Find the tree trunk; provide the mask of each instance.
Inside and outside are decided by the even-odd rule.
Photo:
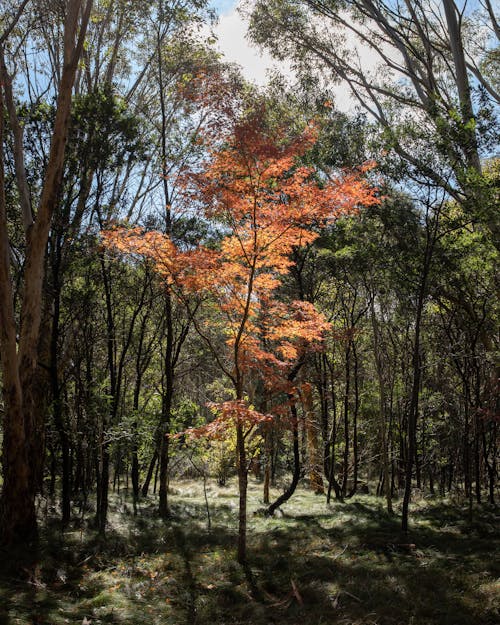
[[[264,477],[263,484],[263,503],[268,505],[270,501],[270,491],[271,473],[271,469],[273,453],[273,439],[271,427],[273,426],[267,426],[265,432],[264,436],[265,454]]]
[[[62,523],[64,527],[69,523],[71,514],[71,484],[69,451],[70,453],[70,442],[63,416],[61,390],[59,378],[59,361],[58,357],[59,349],[61,289],[59,279],[61,260],[61,237],[56,233],[54,244],[54,256],[52,267],[53,308],[50,347],[50,375],[52,402],[52,409],[54,421],[60,439],[62,459],[62,488],[61,501]]]
[[[347,486],[349,470],[349,453],[350,449],[349,428],[349,410],[350,388],[351,374],[350,372],[351,344],[350,338],[345,353],[345,379],[344,402],[344,442],[343,467],[342,484],[341,488],[343,497],[345,497],[347,493]]]
[[[374,299],[372,296],[370,306],[374,345],[374,352],[379,389],[379,402],[382,448],[382,456],[383,486],[386,499],[387,511],[389,514],[393,514],[391,491],[390,469],[388,447],[387,424],[387,397],[380,340],[380,331],[374,305]]]
[[[161,423],[160,428],[161,434],[159,464],[160,462],[159,477],[159,513],[161,518],[168,518],[169,514],[168,497],[168,476],[169,454],[169,438],[171,414],[174,388],[174,364],[173,360],[174,338],[172,312],[172,305],[171,294],[167,286],[167,291],[165,295],[165,309],[166,339],[164,363],[164,386],[163,390]]]
[[[155,449],[152,458],[150,462],[144,483],[141,491],[143,497],[147,497],[149,488],[154,473],[158,458],[158,451],[156,447]]]
[[[426,243],[421,276],[417,302],[412,360],[413,375],[411,395],[408,413],[408,427],[407,434],[408,438],[407,461],[405,477],[405,486],[402,510],[402,530],[408,533],[408,523],[409,505],[411,497],[413,466],[416,455],[416,434],[418,414],[421,372],[421,345],[420,338],[422,317],[427,289],[427,285],[436,237],[439,218],[438,211],[434,217],[434,222],[431,231],[429,222],[427,220]]]
[[[298,416],[296,406],[292,399],[292,403],[290,408],[292,417],[292,427],[293,447],[294,465],[292,481],[287,490],[272,503],[267,509],[266,513],[270,516],[272,516],[277,508],[290,499],[295,491],[300,479],[300,454],[299,443]]]
[[[11,543],[18,539],[25,541],[31,536],[36,536],[36,518],[34,500],[36,490],[35,477],[30,468],[30,451],[37,448],[36,442],[40,427],[37,411],[35,381],[38,362],[38,347],[42,308],[42,291],[45,254],[52,217],[58,198],[61,184],[71,105],[72,90],[92,5],[91,0],[87,0],[80,20],[83,0],[68,0],[64,29],[64,65],[59,86],[49,157],[35,223],[28,228],[26,236],[26,259],[24,267],[24,287],[21,303],[21,319],[18,350],[16,343],[16,330],[9,263],[9,245],[5,205],[3,166],[3,153],[0,180],[0,305],[1,345],[5,406],[3,452],[4,480],[0,510],[0,534],[4,543]],[[3,147],[3,95],[0,104],[2,109],[0,139]]]
[[[5,128],[3,95],[0,88],[0,314],[0,328],[4,408],[3,431],[3,475],[4,481],[2,495],[0,502],[1,541],[6,544],[29,540],[37,535],[34,495],[30,486],[29,466],[26,445],[26,437],[22,404],[23,398],[19,373],[13,297],[10,272],[10,248],[7,225],[3,150],[4,140],[3,133]]]
[[[353,419],[353,483],[348,496],[351,497],[357,492],[359,466],[358,432],[359,397],[359,366],[357,352],[355,343],[353,339],[352,346],[354,368],[353,372],[354,382],[354,396]]]
[[[335,492],[335,496],[338,501],[343,501],[342,491],[340,485],[337,481],[335,475],[335,469],[336,459],[335,448],[337,436],[337,409],[335,388],[334,384],[333,367],[330,371],[330,383],[332,410],[333,415],[332,418],[331,434],[329,440],[329,468],[328,481],[327,504],[330,504],[332,487]]]
[[[247,499],[248,471],[246,461],[246,455],[245,442],[242,423],[238,422],[236,426],[237,443],[237,465],[238,475],[239,497],[239,515],[237,553],[237,561],[241,564],[246,564],[246,539],[247,517]]]
[[[313,405],[312,390],[310,385],[302,385],[302,390],[303,402],[305,413],[305,424],[309,462],[309,476],[311,489],[317,494],[324,494],[324,489],[322,474],[322,460],[320,455],[319,438],[319,426],[315,417],[313,409]]]

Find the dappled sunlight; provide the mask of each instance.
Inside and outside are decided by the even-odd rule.
[[[207,489],[212,520],[211,531],[207,529],[205,503],[202,484],[190,479],[171,483],[171,519],[165,522],[157,519],[153,497],[141,502],[138,516],[122,514],[128,498],[112,496],[111,529],[106,540],[96,538],[89,528],[74,529],[62,535],[49,525],[44,531],[43,544],[38,562],[27,563],[20,575],[4,570],[0,590],[3,623],[59,624],[76,622],[141,624],[145,622],[217,624],[332,623],[440,625],[444,623],[490,625],[496,620],[499,566],[492,556],[499,539],[494,532],[494,511],[485,508],[477,513],[474,527],[465,525],[463,509],[442,501],[422,500],[415,512],[415,527],[409,536],[401,535],[398,518],[387,515],[377,497],[359,495],[344,503],[325,504],[325,499],[300,486],[295,495],[274,518],[261,515],[262,483],[251,479],[249,486],[249,545],[251,556],[247,570],[234,562],[234,540],[237,530],[237,487],[233,479],[224,488],[210,482]]]

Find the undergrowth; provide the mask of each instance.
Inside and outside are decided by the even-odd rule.
[[[105,539],[99,538],[91,528],[91,513],[63,532],[55,519],[43,526],[39,548],[2,555],[0,586],[0,624],[23,625],[103,624],[107,623],[185,625],[310,625],[493,625],[499,622],[499,565],[494,556],[498,552],[497,517],[492,507],[476,507],[471,525],[466,508],[451,502],[422,499],[413,506],[411,534],[401,535],[398,517],[387,516],[381,499],[363,495],[327,507],[324,498],[300,488],[278,516],[269,518],[259,514],[261,486],[254,481],[249,489],[249,566],[241,567],[235,561],[237,514],[236,484],[223,488],[209,486],[209,525],[202,486],[193,480],[174,483],[170,497],[171,517],[166,523],[157,519],[155,498],[143,500],[135,517],[129,496],[113,494],[109,529]]]

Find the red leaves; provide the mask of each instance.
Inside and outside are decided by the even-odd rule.
[[[238,424],[242,426],[244,430],[248,431],[257,425],[273,421],[273,416],[269,414],[264,414],[248,407],[243,400],[234,400],[221,403],[212,403],[208,404],[212,411],[219,415],[214,420],[200,427],[187,429],[183,434],[189,438],[196,439],[201,438],[220,439],[226,436],[230,427]]]
[[[167,284],[176,286],[188,292],[200,292],[209,284],[211,276],[217,272],[219,264],[219,256],[216,251],[205,248],[201,246],[193,250],[183,252],[175,246],[168,236],[156,231],[145,231],[140,228],[132,228],[117,227],[101,232],[103,243],[108,248],[131,255],[135,255],[153,260],[156,271]]]
[[[288,374],[303,353],[322,349],[325,336],[330,329],[330,324],[320,312],[309,302],[296,300],[288,303],[276,301],[265,301],[261,315],[252,328],[251,334],[245,338],[242,344],[240,364],[245,371],[261,378],[267,389],[276,392],[290,392],[291,386],[288,380]]]
[[[160,276],[169,284],[175,286],[177,293],[203,293],[210,296],[213,310],[206,321],[225,334],[227,351],[224,359],[232,364],[225,370],[233,383],[237,397],[241,397],[249,378],[259,376],[270,391],[292,393],[287,375],[305,351],[320,349],[329,325],[311,303],[302,301],[283,302],[277,298],[276,291],[292,265],[291,254],[294,248],[312,243],[318,237],[318,228],[344,214],[356,211],[360,205],[374,204],[378,200],[363,175],[369,165],[353,172],[345,172],[332,180],[325,180],[312,167],[300,166],[297,161],[316,143],[318,130],[312,123],[298,137],[290,138],[284,128],[266,128],[264,112],[257,109],[253,114],[230,124],[230,131],[220,130],[221,139],[206,161],[183,177],[184,198],[190,208],[201,207],[206,217],[220,223],[225,233],[217,250],[200,247],[182,252],[168,237],[157,232],[117,229],[103,233],[104,244],[123,252],[140,255],[152,260]],[[190,437],[221,437],[230,424],[238,423],[247,429],[270,420],[272,416],[256,412],[239,399],[212,406],[218,415],[211,423],[188,431]],[[202,75],[192,97],[205,102],[218,97],[211,86],[204,84]]]

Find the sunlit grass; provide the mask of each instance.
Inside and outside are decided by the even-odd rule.
[[[358,495],[345,503],[326,504],[325,499],[301,488],[273,519],[262,515],[262,484],[252,480],[249,490],[249,566],[246,570],[235,563],[234,554],[237,525],[237,493],[234,481],[224,488],[209,484],[208,494],[210,530],[202,484],[192,480],[172,483],[170,499],[172,519],[165,523],[156,518],[154,497],[141,502],[138,516],[134,518],[129,497],[113,495],[109,530],[105,542],[97,538],[86,520],[63,533],[53,521],[43,531],[40,555],[25,558],[27,563],[4,561],[0,595],[0,624],[41,625],[80,624],[85,618],[94,624],[117,623],[144,625],[148,623],[182,624],[315,625],[339,624],[418,625],[492,625],[499,621],[499,566],[494,557],[499,548],[494,509],[477,508],[472,525],[468,523],[467,510],[449,502],[422,499],[414,505],[412,531],[408,537],[400,533],[398,517],[387,516],[381,499]]]

